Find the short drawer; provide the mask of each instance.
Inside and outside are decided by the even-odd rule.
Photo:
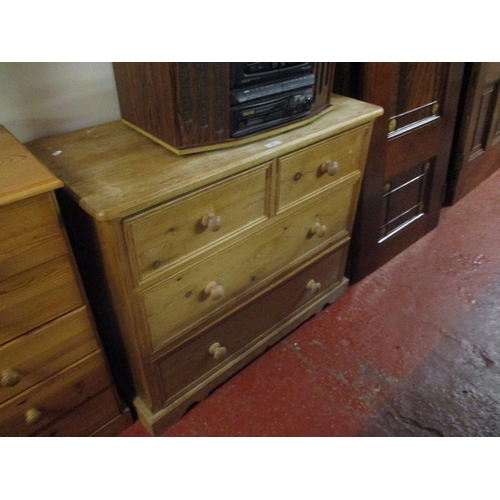
[[[355,185],[349,184],[339,190],[319,199],[302,210],[283,218],[264,229],[205,259],[157,284],[141,294],[144,308],[148,323],[153,350],[214,313],[219,313],[222,308],[234,306],[234,301],[240,300],[279,275],[285,273],[296,264],[311,257],[313,253],[348,235],[352,212],[351,207]]]
[[[179,393],[190,388],[195,384],[240,356],[251,343],[261,338],[289,320],[311,301],[315,300],[321,292],[327,290],[342,280],[348,246],[345,244],[309,266],[268,293],[263,294],[256,300],[202,334],[162,358],[157,362],[166,401]]]
[[[93,330],[86,308],[82,307],[63,316],[34,331],[12,341],[0,347],[0,403],[16,395],[82,358],[99,348],[94,336]]]
[[[365,125],[286,156],[279,158],[278,213],[329,187],[344,177],[350,174],[362,169],[365,149],[364,144],[369,136],[369,126]]]
[[[76,363],[0,405],[0,436],[26,436],[31,435],[94,395],[110,385],[110,380],[99,350]]]
[[[0,295],[2,299],[0,303],[0,345],[48,322],[63,314],[82,305],[82,299],[79,288],[74,275],[72,265],[68,255],[29,269],[6,280],[0,281]]]
[[[255,223],[267,219],[267,181],[270,164],[266,164],[212,186],[163,205],[137,216],[132,217],[123,223],[132,267],[137,282],[180,261],[188,259],[194,254],[219,242]]]

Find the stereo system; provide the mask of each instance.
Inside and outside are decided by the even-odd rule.
[[[299,126],[329,110],[334,76],[334,63],[285,63],[251,62],[247,63],[113,63],[122,118],[129,125],[179,154],[184,154],[240,144]]]

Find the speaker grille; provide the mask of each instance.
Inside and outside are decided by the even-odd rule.
[[[214,63],[214,90],[215,110],[224,110],[224,94],[227,93],[227,86],[224,81],[223,74],[223,67],[222,63]],[[223,113],[217,112],[215,115],[215,132],[218,134],[222,134],[224,131],[224,120]]]
[[[200,127],[204,128],[208,127],[208,94],[209,90],[208,85],[208,68],[206,63],[195,63],[197,96],[198,100],[198,118]]]
[[[329,103],[333,87],[334,63],[318,62],[314,64],[315,81],[314,90],[314,111],[319,111],[325,108]]]
[[[181,114],[181,118],[184,123],[188,123],[192,121],[193,117],[190,80],[190,72],[189,63],[179,63],[179,86]]]

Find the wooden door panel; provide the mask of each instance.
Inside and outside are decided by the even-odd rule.
[[[396,140],[389,141],[387,145],[387,157],[384,172],[384,179],[387,180],[424,161],[429,160],[436,155],[441,139],[441,128],[437,122],[416,130],[412,133],[403,135]]]
[[[491,63],[467,63],[462,92],[462,105],[457,127],[457,137],[454,144],[453,153],[448,180],[447,202],[453,204],[464,196],[500,167],[500,63]]]
[[[464,63],[424,62],[404,63],[360,63],[357,68],[338,72],[357,80],[352,86],[352,96],[384,107],[385,114],[375,122],[351,249],[349,273],[352,280],[358,281],[434,228],[438,222],[452,141]],[[343,82],[341,87],[344,91],[350,87]]]
[[[434,166],[434,160],[430,160],[419,164],[394,177],[384,185],[382,218],[378,243],[382,243],[398,231],[403,229],[425,215],[428,210],[432,185]]]
[[[489,141],[490,133],[492,129],[492,121],[495,104],[495,99],[497,92],[497,85],[485,85],[480,98],[479,111],[472,143],[470,158],[471,159],[478,155],[483,153],[486,149]]]
[[[396,92],[397,100],[397,114],[405,113],[427,105],[433,102],[440,100],[443,89],[444,68],[442,63],[429,63],[407,62],[397,64],[398,84]]]
[[[393,63],[395,78],[393,101],[393,108],[387,110],[390,116],[389,125],[389,138],[403,134],[438,119],[443,100],[443,85],[446,81],[446,69],[443,63],[414,63]]]

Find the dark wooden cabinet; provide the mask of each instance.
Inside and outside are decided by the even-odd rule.
[[[273,68],[246,73],[243,68],[239,70],[246,77],[242,80],[236,78],[234,64],[226,62],[115,62],[113,65],[122,118],[132,127],[176,153],[185,154],[244,144],[266,136],[295,128],[321,115],[330,105],[335,62],[298,63],[297,68],[305,64],[304,73],[294,67],[281,66],[295,63],[271,63]],[[310,87],[312,98],[309,111],[305,116],[301,114],[301,91]],[[233,102],[235,89],[246,95],[240,104]],[[305,83],[299,78],[307,74],[313,78],[314,83]],[[244,133],[235,124],[248,123]]]
[[[359,63],[337,64],[335,91],[384,107],[385,114],[375,123],[360,200],[349,261],[350,279],[355,282],[366,276],[437,226],[442,204],[463,74],[464,63],[412,63]]]
[[[490,175],[500,167],[500,63],[490,62],[466,63],[464,75],[464,82],[458,116],[456,138],[451,158],[448,182],[447,202],[451,204],[455,203],[477,186]]]

